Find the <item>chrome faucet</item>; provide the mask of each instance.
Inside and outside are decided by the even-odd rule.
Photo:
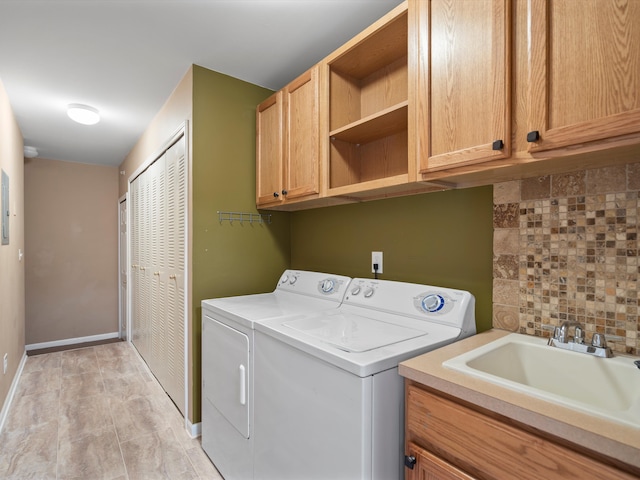
[[[594,333],[591,345],[584,344],[584,330],[581,324],[575,321],[564,321],[561,326],[554,329],[554,335],[548,340],[548,345],[560,348],[602,357],[612,357],[613,354],[610,348],[606,345],[606,341],[604,335],[598,333]],[[569,329],[574,327],[574,337],[569,337]]]
[[[562,343],[568,343],[569,339],[568,333],[570,328],[574,326],[574,335],[573,340],[575,343],[584,344],[584,336],[583,329],[582,325],[578,322],[574,321],[566,321],[561,324],[558,337],[558,341]]]

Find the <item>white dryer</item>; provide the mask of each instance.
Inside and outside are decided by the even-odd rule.
[[[259,480],[391,480],[403,478],[404,404],[403,379],[396,371],[399,362],[475,333],[474,298],[469,292],[425,285],[377,280],[353,279],[340,307],[320,314],[268,320],[256,325],[255,382],[254,479]]]
[[[337,308],[341,303],[351,278],[343,276],[309,271],[286,270],[280,278],[274,291],[269,293],[203,300],[202,306],[202,447],[226,480],[253,479],[254,369],[254,325],[268,319],[283,318],[293,315],[309,314]]]

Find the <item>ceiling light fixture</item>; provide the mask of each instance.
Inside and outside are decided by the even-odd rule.
[[[88,125],[93,125],[99,122],[100,118],[99,111],[92,107],[86,105],[80,104],[69,104],[67,109],[67,113],[70,118],[76,122],[81,124]]]
[[[23,151],[24,157],[27,158],[33,158],[38,156],[38,152],[36,148],[32,146],[24,146]]]

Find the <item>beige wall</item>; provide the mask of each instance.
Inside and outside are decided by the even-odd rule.
[[[128,180],[138,167],[148,161],[153,160],[152,156],[158,153],[158,151],[186,120],[190,121],[192,116],[192,67],[187,72],[161,109],[119,167],[120,171],[126,173],[119,175],[119,195],[124,196],[128,189]],[[187,148],[190,149],[190,139],[188,139]]]
[[[0,408],[4,404],[24,351],[25,337],[25,261],[19,261],[18,253],[25,250],[24,221],[25,217],[24,194],[23,139],[9,103],[4,87],[0,81],[0,167],[10,177],[10,245],[0,245],[0,366],[5,353],[8,354],[8,369],[5,375],[0,368]]]
[[[36,158],[25,160],[26,266],[26,345],[117,332],[118,326],[118,168]]]

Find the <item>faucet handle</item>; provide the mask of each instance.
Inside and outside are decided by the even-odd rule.
[[[605,335],[598,333],[594,333],[592,339],[592,346],[594,347],[605,348],[607,347]]]
[[[578,326],[575,327],[574,339],[574,343],[580,344],[584,344],[584,332],[582,328]]]

